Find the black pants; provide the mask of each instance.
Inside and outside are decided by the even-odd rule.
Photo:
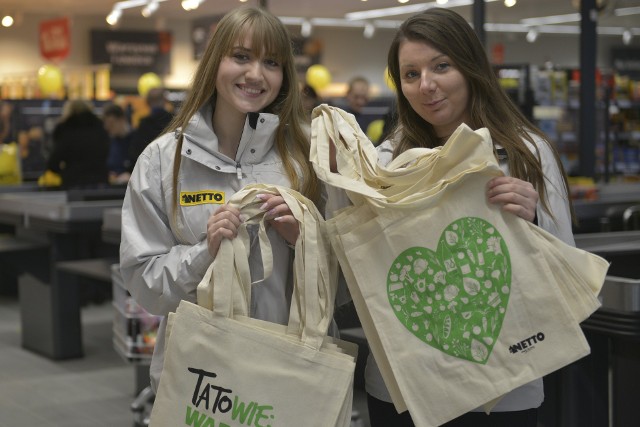
[[[537,423],[537,409],[530,409],[530,410],[507,412],[494,412],[488,415],[482,412],[470,412],[459,417],[442,425],[442,427],[536,427]],[[401,414],[397,413],[393,404],[379,400],[367,394],[367,400],[371,427],[414,427],[414,425],[408,411]]]

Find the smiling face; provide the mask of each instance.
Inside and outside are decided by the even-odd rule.
[[[257,112],[261,111],[275,100],[280,90],[283,80],[283,70],[281,64],[268,53],[260,56],[256,53],[257,49],[252,49],[251,42],[252,37],[249,33],[243,40],[239,41],[233,46],[229,55],[223,57],[218,70],[216,81],[216,111],[236,112],[245,115],[250,112]]]
[[[402,92],[413,109],[418,115],[433,126],[438,137],[443,138],[450,136],[461,123],[470,123],[469,102],[469,90],[468,85],[463,75],[455,66],[452,60],[446,55],[424,42],[406,40],[401,43],[398,53],[398,57]]]

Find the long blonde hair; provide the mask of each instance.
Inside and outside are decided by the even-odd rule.
[[[310,147],[309,135],[304,131],[304,126],[309,120],[303,108],[294,61],[291,38],[286,28],[279,19],[264,9],[250,7],[231,10],[219,21],[202,57],[185,100],[167,130],[172,131],[186,128],[191,117],[208,102],[215,98],[217,73],[222,59],[230,54],[236,42],[243,39],[244,34],[252,34],[251,46],[257,56],[275,55],[274,59],[281,64],[283,71],[283,80],[281,88],[276,98],[263,112],[279,115],[279,125],[276,131],[275,144],[282,159],[285,170],[293,188],[317,203],[320,197],[320,183],[308,159]],[[173,173],[173,192],[177,192],[178,175],[181,161],[182,134],[176,144]],[[178,195],[174,193],[174,214],[177,209]]]
[[[537,156],[530,151],[523,139],[536,146],[530,134],[538,135],[550,148],[564,179],[565,190],[569,193],[566,174],[557,151],[544,134],[525,117],[502,89],[490,64],[483,47],[476,34],[467,22],[458,14],[448,9],[438,8],[431,8],[407,19],[399,28],[389,50],[388,57],[388,65],[389,73],[396,87],[401,89],[401,79],[399,65],[399,52],[402,42],[407,40],[426,43],[450,57],[464,77],[469,89],[469,110],[472,123],[465,123],[474,129],[485,127],[489,129],[493,142],[502,146],[507,152],[509,169],[512,176],[529,182],[538,190],[544,211],[550,213],[547,199],[545,181],[541,163]],[[398,122],[395,134],[398,139],[394,156],[412,147],[427,147],[431,148],[442,145],[433,127],[415,112],[400,89],[397,93]]]

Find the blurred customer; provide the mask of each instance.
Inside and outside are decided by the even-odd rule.
[[[321,103],[320,98],[315,90],[310,85],[306,84],[301,84],[301,91],[303,107],[310,116],[313,109]]]
[[[133,131],[123,108],[116,104],[106,106],[103,112],[103,118],[104,126],[110,138],[110,144],[107,165],[109,173],[109,183],[116,184],[126,183],[129,179],[132,168],[131,149],[131,144],[133,136]]]
[[[22,172],[24,180],[34,179],[41,175],[46,168],[46,161],[43,148],[45,139],[42,127],[38,126],[34,126],[27,130],[22,130],[18,132],[18,142],[20,149],[20,155],[22,162]]]
[[[365,130],[369,122],[365,122],[362,112],[364,107],[369,103],[369,81],[364,77],[360,76],[356,76],[349,81],[348,89],[345,97],[347,104],[345,111],[353,114],[361,129]]]
[[[109,148],[109,137],[100,118],[93,113],[91,105],[82,100],[70,100],[65,103],[61,117],[53,132],[53,146],[47,164],[48,169],[60,175],[62,179],[62,186],[66,188],[82,188],[108,185],[107,159]]]
[[[11,117],[13,108],[11,104],[7,102],[0,101],[0,143],[13,142],[13,136],[11,130]]]
[[[146,101],[151,110],[149,115],[141,119],[137,129],[134,134],[132,142],[132,161],[134,165],[138,157],[145,147],[165,130],[173,118],[173,114],[166,109],[167,100],[165,94],[165,89],[158,87],[149,90],[146,97]]]

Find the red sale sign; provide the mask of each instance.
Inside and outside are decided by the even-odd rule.
[[[61,60],[67,57],[70,51],[70,40],[69,19],[65,17],[40,22],[40,31],[39,38],[41,55],[48,60]]]

